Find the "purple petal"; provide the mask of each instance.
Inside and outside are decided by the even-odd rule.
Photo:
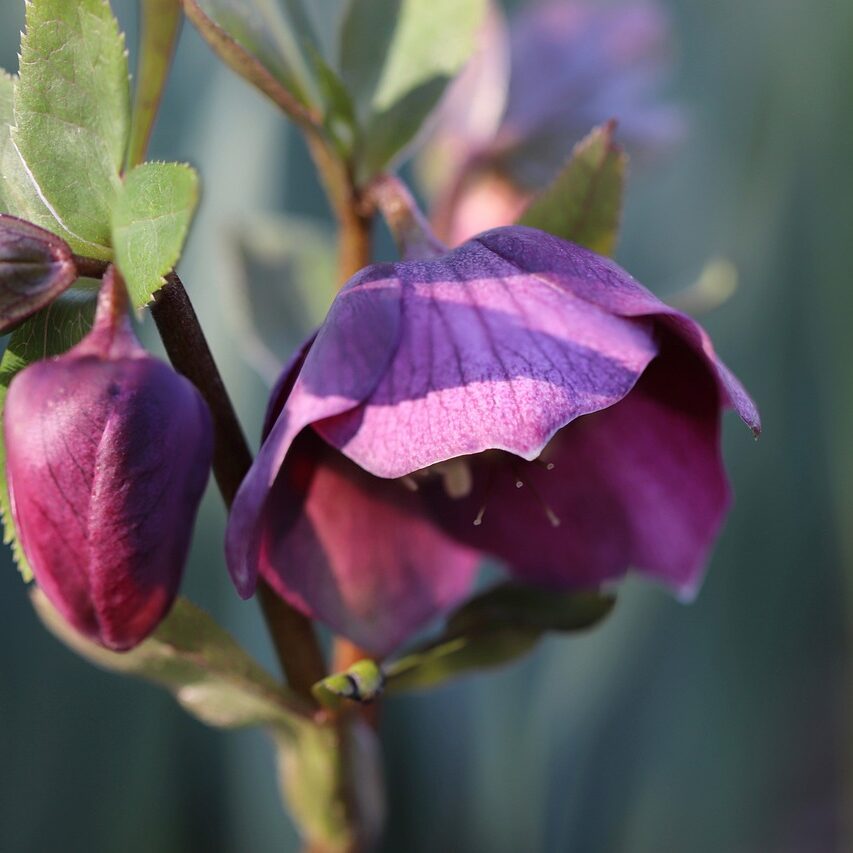
[[[401,305],[399,281],[381,276],[381,267],[372,267],[372,274],[357,275],[339,294],[305,359],[298,377],[294,380],[287,403],[278,415],[236,497],[230,514],[226,536],[226,557],[230,574],[239,594],[245,598],[252,595],[256,583],[261,531],[260,519],[268,496],[292,443],[303,429],[314,422],[351,410],[370,394],[386,369],[399,338]],[[287,370],[274,396],[278,400],[290,386],[292,372]]]
[[[266,504],[260,553],[261,576],[288,602],[374,654],[385,655],[429,619],[461,599],[470,591],[479,557],[477,552],[452,542],[425,517],[420,496],[405,489],[399,482],[375,479],[328,446],[311,431],[303,432],[291,449],[287,464],[274,484]]]
[[[527,463],[502,455],[471,460],[475,486],[461,502],[448,498],[438,483],[427,484],[429,499],[442,526],[462,542],[504,559],[514,573],[528,581],[557,586],[588,586],[621,576],[631,566],[670,586],[686,599],[696,592],[711,547],[722,523],[730,497],[719,449],[719,395],[713,377],[699,358],[672,334],[661,352],[626,399],[608,409],[579,419],[558,433],[537,462]]]
[[[650,322],[626,320],[534,274],[529,274],[474,240],[439,259],[426,262],[406,262],[393,265],[402,300],[399,341],[382,376],[361,404],[315,424],[316,431],[360,466],[380,477],[399,477],[450,458],[496,448],[508,450],[525,458],[534,458],[555,432],[574,418],[612,405],[628,393],[657,351]],[[322,369],[299,377],[313,395],[337,395],[340,373],[348,368],[343,351],[322,360]],[[348,333],[331,317],[324,327],[328,340],[340,339]],[[389,282],[387,266],[363,273],[363,285],[374,275],[381,282]],[[301,401],[287,405],[305,424]],[[308,360],[326,344],[319,337]]]
[[[537,276],[612,314],[628,318],[655,318],[673,330],[701,355],[713,370],[722,391],[724,400],[757,435],[761,429],[760,416],[754,403],[741,384],[717,356],[707,333],[693,319],[662,302],[616,263],[587,250],[537,230],[519,226],[491,230],[480,235],[475,239],[522,271]]]

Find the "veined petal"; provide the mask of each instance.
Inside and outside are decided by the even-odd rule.
[[[761,423],[757,407],[741,384],[715,353],[710,337],[695,320],[662,302],[615,262],[543,232],[522,226],[514,226],[484,232],[475,239],[525,273],[535,275],[612,314],[627,318],[653,318],[672,329],[701,355],[715,376],[727,403],[756,434],[760,433]]]
[[[314,424],[318,432],[357,464],[379,477],[399,477],[454,457],[500,448],[532,460],[559,429],[578,416],[610,407],[628,393],[657,352],[652,322],[623,318],[535,274],[530,274],[477,241],[471,241],[437,260],[393,264],[394,278],[403,294],[399,344],[379,382],[359,405]],[[388,270],[385,266],[363,273],[387,281]],[[318,394],[310,377],[305,378],[306,387]],[[319,337],[312,354],[322,345]]]

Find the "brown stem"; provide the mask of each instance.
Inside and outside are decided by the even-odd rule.
[[[106,261],[82,256],[74,255],[73,260],[76,270],[78,276],[87,278],[100,279],[105,275],[110,263]]]
[[[151,311],[169,357],[176,369],[196,386],[208,404],[213,418],[215,438],[213,464],[214,475],[226,506],[230,508],[238,489],[252,462],[252,456],[232,404],[189,297],[175,272],[168,274],[166,285],[156,293]],[[325,675],[322,653],[310,622],[306,617],[279,599],[263,581],[259,581],[259,595],[263,612],[282,668],[292,689],[314,703],[309,687]]]

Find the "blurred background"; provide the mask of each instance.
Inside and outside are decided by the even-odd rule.
[[[686,133],[676,146],[632,170],[618,260],[661,296],[694,281],[710,256],[730,257],[740,271],[740,288],[726,304],[703,319],[720,352],[760,403],[766,431],[757,445],[732,415],[726,419],[726,458],[737,499],[697,603],[682,606],[657,589],[632,580],[623,587],[616,611],[602,628],[576,640],[552,639],[520,664],[420,695],[387,702],[383,722],[391,816],[384,851],[651,853],[820,853],[853,849],[846,821],[850,771],[850,580],[853,575],[853,285],[851,274],[853,90],[853,3],[797,0],[668,0],[673,67],[663,94],[681,109]],[[185,715],[170,698],[153,687],[99,672],[75,657],[41,628],[9,557],[3,554],[0,585],[0,851],[175,852],[296,850],[296,837],[280,809],[271,752],[261,734],[214,732]],[[320,310],[331,271],[322,240],[327,214],[301,144],[274,108],[219,64],[193,30],[185,28],[151,156],[198,165],[205,183],[204,201],[181,269],[250,434],[257,437],[271,363],[269,351],[241,352],[234,340],[245,315],[245,268],[254,269],[252,287],[271,277],[267,255],[238,241],[257,216],[293,212],[316,222],[301,243],[316,239],[318,292],[307,298],[306,312]],[[255,606],[234,596],[220,557],[224,513],[211,493],[197,531],[186,592],[213,612],[269,666],[273,665]],[[24,3],[0,4],[0,65],[14,71]],[[134,54],[136,4],[113,0]],[[280,250],[281,227],[266,220],[256,240]],[[282,329],[281,348],[294,343],[297,324]]]

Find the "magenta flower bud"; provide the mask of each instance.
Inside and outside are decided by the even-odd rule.
[[[8,480],[13,516],[19,540],[39,586],[67,621],[87,637],[112,650],[126,650],[138,644],[158,626],[176,597],[186,559],[197,509],[208,478],[212,454],[212,425],[207,406],[192,384],[163,362],[148,355],[134,335],[127,315],[125,286],[111,268],[104,280],[93,329],[79,344],[60,357],[38,362],[23,370],[11,383],[4,414]]]
[[[65,242],[49,232],[34,225],[11,216],[0,214],[0,331],[5,331],[46,305],[74,283],[78,276],[71,250]]]
[[[760,418],[749,396],[717,357],[707,335],[695,321],[662,303],[614,262],[541,231],[518,226],[492,230],[437,258],[374,265],[360,272],[341,290],[316,338],[285,373],[271,403],[263,446],[233,505],[227,537],[227,560],[238,590],[249,595],[258,572],[287,600],[375,653],[387,653],[430,617],[467,593],[478,556],[498,558],[520,580],[555,588],[597,586],[634,568],[686,598],[695,594],[730,500],[720,449],[720,414],[730,407],[757,433]]]

